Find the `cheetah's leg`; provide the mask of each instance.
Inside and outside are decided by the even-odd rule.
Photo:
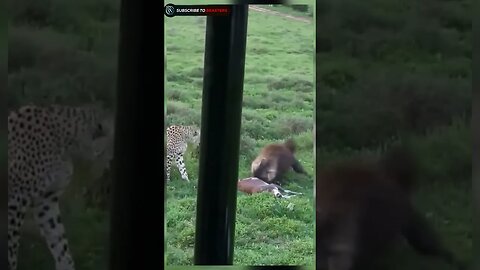
[[[41,232],[53,257],[56,266],[55,270],[74,270],[74,264],[69,249],[64,227],[61,221],[60,212],[58,201],[59,197],[65,188],[68,186],[73,174],[73,165],[69,157],[65,157],[50,164],[49,171],[43,178],[38,178],[41,189],[35,195],[33,203],[33,213],[35,221]]]
[[[58,202],[59,192],[47,192],[45,195],[36,200],[33,210],[34,217],[42,235],[46,242],[55,262],[56,270],[74,270],[75,268],[69,249],[68,241],[65,235],[65,231],[64,226],[61,221],[61,216]]]
[[[181,174],[182,178],[183,179],[188,182],[189,182],[188,174],[187,173],[184,162],[183,155],[182,153],[178,153],[176,159],[176,163],[179,170]]]
[[[170,174],[172,162],[174,157],[172,156],[174,155],[168,154],[167,153],[166,166],[166,170],[167,178],[166,180],[167,182],[170,181]]]
[[[26,197],[16,195],[9,197],[8,206],[8,254],[9,270],[17,270],[17,261],[19,246],[20,235],[20,231],[24,221],[27,208],[30,204],[30,200]]]

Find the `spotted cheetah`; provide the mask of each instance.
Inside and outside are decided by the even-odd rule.
[[[188,174],[187,173],[184,162],[184,154],[186,151],[188,143],[192,143],[198,145],[200,138],[200,130],[195,126],[187,126],[173,125],[167,128],[167,152],[166,167],[167,181],[171,180],[170,179],[170,171],[173,160],[180,171],[182,177],[185,181],[189,182]]]
[[[99,138],[104,138],[108,133],[103,110],[95,106],[82,106],[76,107],[52,105],[43,107],[32,105],[28,105],[10,113],[8,117],[8,261],[10,270],[16,270],[21,227],[24,221],[26,211],[33,207],[33,217],[53,257],[57,270],[75,270],[74,262],[70,253],[64,227],[61,220],[59,205],[59,197],[67,186],[73,173],[72,153],[80,153],[90,159],[101,152],[95,150],[92,142]]]

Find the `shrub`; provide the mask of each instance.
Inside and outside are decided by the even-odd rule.
[[[81,104],[91,102],[92,98],[103,103],[108,106],[113,106],[115,93],[116,79],[116,61],[109,57],[103,58],[98,55],[79,50],[76,46],[76,40],[73,36],[56,32],[49,28],[39,29],[31,29],[23,27],[11,27],[11,33],[9,59],[8,103],[9,107],[14,106],[28,102],[43,103]]]
[[[294,10],[302,12],[308,12],[309,10],[309,6],[307,5],[291,5],[290,7]]]
[[[196,78],[203,78],[204,73],[203,68],[196,67],[189,70],[191,71],[188,72],[188,76]]]
[[[314,142],[315,138],[314,137],[314,133],[310,131],[308,131],[295,136],[294,135],[294,140],[296,145],[297,151],[301,150],[305,150],[309,152],[311,152],[314,148]]]
[[[292,116],[294,117],[286,117],[278,118],[273,125],[275,130],[277,131],[278,137],[284,138],[295,134],[299,134],[306,131],[313,129],[313,119],[304,117]]]
[[[186,99],[186,95],[183,91],[176,89],[171,89],[166,91],[167,100],[168,102],[173,101],[181,101]]]
[[[47,23],[52,14],[51,10],[52,6],[52,0],[41,1],[29,0],[23,1],[13,1],[9,2],[9,6],[11,14],[11,19],[14,23],[35,24],[33,25],[43,26],[47,25]]]
[[[267,124],[265,119],[260,118],[257,120],[247,121],[243,122],[241,127],[242,133],[243,134],[248,134],[251,138],[258,139],[272,138],[272,133],[274,133],[275,132],[270,129],[266,127],[270,126]],[[275,137],[274,134],[273,137]]]
[[[167,81],[172,82],[179,82],[188,83],[193,82],[193,80],[188,74],[176,72],[167,72]]]
[[[463,119],[456,119],[452,124],[429,131],[426,136],[418,136],[413,138],[411,142],[420,163],[420,169],[422,180],[433,182],[442,181],[449,181],[458,182],[471,181],[472,163],[471,159],[472,155],[471,136],[471,130],[468,123]]]
[[[256,156],[257,154],[256,140],[252,138],[246,134],[241,134],[240,141],[239,153],[242,159],[247,163],[251,162]]]
[[[318,100],[324,100],[317,103],[320,109],[317,108],[317,134],[327,146],[338,147],[350,147],[357,148],[361,147],[378,146],[386,138],[392,137],[404,132],[412,132],[420,134],[431,128],[448,124],[453,117],[467,115],[471,112],[471,95],[469,83],[462,80],[446,78],[427,73],[411,74],[401,70],[384,72],[373,71],[361,75],[362,79],[343,91],[324,90],[319,95]]]
[[[266,98],[259,98],[255,96],[251,96],[249,95],[243,97],[243,107],[247,107],[253,109],[266,109],[270,108],[271,104],[272,103],[270,99]]]
[[[184,103],[175,101],[169,101],[167,104],[167,111],[166,124],[167,126],[172,125],[195,125],[200,126],[200,122],[201,118],[200,115],[200,111],[194,109]]]
[[[8,88],[9,96],[8,104],[21,104],[27,102],[42,103],[81,104],[91,102],[93,97],[97,101],[102,101],[105,105],[112,106],[114,102],[116,79],[116,70],[114,65],[108,65],[89,57],[83,57],[79,54],[70,55],[71,59],[66,61],[55,59],[55,53],[50,56],[41,57],[46,61],[51,61],[42,68],[37,67],[14,73],[9,75]]]
[[[110,20],[117,20],[119,16],[119,2],[115,0],[86,0],[79,2],[75,1],[55,0],[48,0],[40,2],[33,0],[28,0],[24,1],[12,1],[10,8],[12,16],[12,21],[16,24],[26,24],[39,26],[43,27],[50,26],[58,30],[65,32],[80,32],[85,29],[89,22],[97,21],[98,22],[104,22]]]
[[[74,42],[71,41],[75,39],[72,36],[59,34],[49,28],[39,29],[31,29],[24,27],[11,27],[9,33],[9,38],[8,42],[9,47],[8,54],[9,59],[8,63],[9,73],[17,71],[23,68],[29,68],[35,65],[42,65],[47,64],[40,61],[43,59],[37,59],[43,54],[53,51],[72,52]],[[53,59],[57,61],[61,61],[64,59]]]
[[[310,79],[297,77],[286,77],[278,79],[271,81],[268,85],[268,89],[270,90],[285,89],[289,89],[301,92],[310,92],[314,91],[314,86]]]

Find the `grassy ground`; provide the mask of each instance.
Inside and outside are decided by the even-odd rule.
[[[83,166],[76,166],[74,179],[66,191],[60,203],[62,214],[62,219],[64,223],[72,254],[75,260],[77,269],[107,269],[109,226],[109,214],[105,211],[86,207],[84,199],[81,194],[83,187],[89,183],[90,175],[88,169]],[[19,254],[19,270],[26,269],[53,269],[54,265],[53,260],[42,237],[33,221],[32,217],[28,214],[24,225]]]
[[[446,246],[450,248],[459,259],[468,264],[472,261],[472,222],[471,186],[469,182],[465,181],[456,184],[447,183],[439,184],[426,184],[421,186],[415,198],[416,205],[425,215],[434,227],[441,237]],[[416,270],[427,269],[452,270],[457,269],[437,259],[420,256],[410,247],[406,245],[398,245],[390,254],[381,260],[376,269],[371,270],[391,270],[412,269]]]
[[[442,241],[460,260],[468,264],[472,263],[473,256],[472,205],[472,188],[469,169],[461,166],[470,159],[471,155],[470,140],[471,142],[470,127],[464,124],[457,123],[437,129],[424,135],[413,136],[410,143],[419,162],[419,172],[418,187],[414,196],[414,202],[420,212],[424,214],[433,227],[438,233]],[[400,242],[385,257],[381,258],[377,266],[369,270],[393,270],[410,269],[417,270],[428,269],[451,270],[457,269],[440,260],[419,255],[407,244]],[[364,154],[378,154],[380,150],[365,149],[355,150],[337,150],[333,151],[325,150],[321,145],[317,145],[317,166],[322,166],[329,161],[341,159]]]
[[[416,205],[434,227],[447,247],[462,261],[468,264],[472,262],[472,222],[471,185],[468,181],[463,181],[457,184],[447,183],[429,185],[429,184],[422,185],[415,197]],[[458,268],[451,266],[440,260],[419,255],[409,246],[404,243],[398,245],[386,256],[382,258],[374,270],[401,270],[406,269],[419,270],[426,269],[453,270]]]
[[[298,143],[298,157],[308,172],[313,175],[314,170],[313,143],[314,73],[313,50],[314,38],[313,23],[300,22],[251,10],[249,14],[247,47],[239,172],[239,179],[249,176],[250,163],[264,144],[281,141],[292,136]],[[313,180],[291,173],[287,177],[291,180],[287,188],[305,193],[305,195],[287,200],[276,200],[269,194],[249,196],[238,193],[234,265],[276,265],[280,264],[301,265],[313,264],[314,257],[314,231]],[[200,119],[203,67],[205,18],[197,17],[177,17],[166,21],[167,71],[166,99],[167,103],[167,124],[199,124]],[[166,222],[167,226],[166,245],[167,265],[187,265],[192,263],[194,236],[196,189],[198,162],[196,156],[187,154],[186,167],[193,181],[189,184],[182,181],[177,169],[173,168],[172,179],[167,188]]]

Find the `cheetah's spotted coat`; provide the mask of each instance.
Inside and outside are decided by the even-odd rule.
[[[71,154],[75,151],[94,157],[96,153],[93,148],[92,140],[106,135],[102,110],[95,107],[81,107],[53,106],[41,107],[32,105],[22,107],[8,115],[8,258],[10,270],[15,270],[17,266],[17,255],[19,248],[20,233],[26,212],[29,208],[33,208],[33,216],[42,234],[53,257],[57,270],[75,270],[74,264],[70,251],[63,224],[61,220],[58,200],[63,191],[68,184],[73,173]]]
[[[171,180],[170,179],[170,173],[172,162],[174,162],[178,168],[181,174],[182,178],[188,182],[189,180],[187,172],[185,167],[184,160],[184,153],[186,152],[188,143],[198,144],[200,139],[200,131],[197,127],[193,126],[187,126],[173,125],[167,128],[167,152],[166,167],[167,181]]]

